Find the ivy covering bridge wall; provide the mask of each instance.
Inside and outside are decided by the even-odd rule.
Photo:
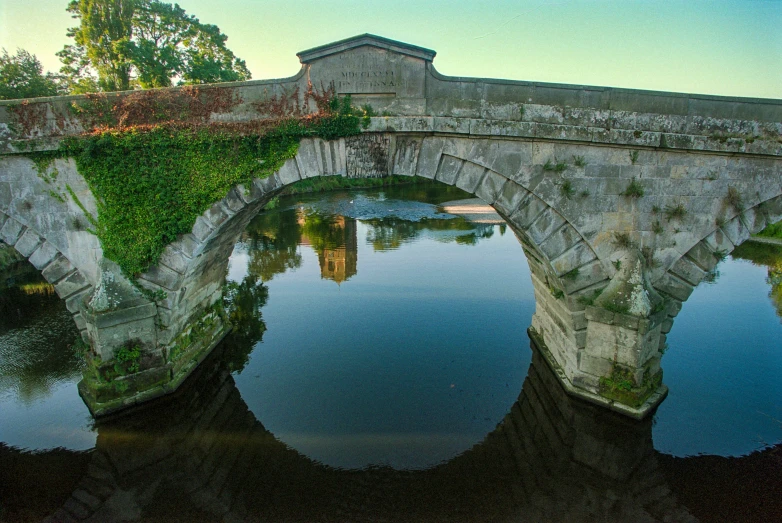
[[[74,105],[73,109],[92,129],[83,135],[64,139],[58,151],[26,154],[39,164],[57,157],[73,157],[96,199],[98,215],[92,218],[95,233],[99,238],[106,257],[114,261],[131,277],[157,263],[164,248],[180,235],[191,231],[197,217],[239,184],[249,187],[253,179],[269,177],[297,153],[300,140],[305,137],[318,137],[328,140],[358,134],[366,112],[352,107],[349,96],[341,99],[329,91],[319,94],[311,90],[304,95],[304,104],[300,105],[298,92],[254,104],[257,111],[266,117],[248,122],[228,123],[209,121],[213,112],[224,112],[240,102],[231,94],[215,97],[211,92],[208,97],[192,89],[138,92],[110,102],[105,96],[92,96]]]

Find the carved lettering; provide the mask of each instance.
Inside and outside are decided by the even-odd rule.
[[[390,70],[346,70],[340,72],[334,82],[338,92],[349,92],[358,93],[362,92],[383,91],[381,92],[395,91],[398,85],[394,71]]]

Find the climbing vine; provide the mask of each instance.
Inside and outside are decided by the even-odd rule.
[[[98,215],[95,227],[106,257],[117,262],[126,274],[133,276],[155,264],[166,245],[176,240],[178,236],[191,231],[197,217],[239,184],[249,187],[253,179],[269,177],[297,153],[299,142],[303,137],[314,136],[329,140],[360,133],[361,119],[365,111],[353,108],[349,97],[339,98],[331,91],[319,94],[309,90],[304,101],[315,100],[316,111],[305,115],[301,109],[284,114],[288,100],[271,98],[264,118],[251,122],[232,124],[207,122],[209,112],[195,102],[197,98],[192,92],[184,92],[185,102],[165,93],[166,99],[157,100],[144,93],[133,105],[126,101],[111,106],[100,97],[78,109],[95,117],[96,128],[88,134],[64,140],[57,154],[74,158],[97,201]],[[153,123],[144,123],[142,116],[148,110]],[[219,100],[228,105],[237,101]],[[260,113],[265,107],[255,107]]]

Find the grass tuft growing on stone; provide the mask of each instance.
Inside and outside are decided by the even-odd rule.
[[[614,232],[614,245],[620,248],[625,249],[632,248],[635,244],[631,239],[629,233],[620,232]]]
[[[565,198],[570,199],[572,198],[576,191],[575,191],[570,180],[565,180],[560,186],[560,192]]]
[[[687,214],[687,211],[681,203],[674,206],[666,206],[664,212],[667,222],[675,219],[680,220],[684,218]]]
[[[734,187],[729,187],[726,195],[724,201],[728,206],[732,208],[737,212],[741,213],[744,209],[744,205],[742,197],[738,190]]]
[[[623,193],[624,196],[630,198],[641,198],[644,194],[644,190],[643,186],[639,181],[634,178],[630,183],[626,189]]]
[[[560,173],[564,172],[568,167],[565,162],[561,162],[553,163],[550,159],[544,164],[543,169],[544,171]]]

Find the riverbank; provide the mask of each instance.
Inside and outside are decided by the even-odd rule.
[[[305,179],[286,187],[279,195],[282,196],[320,192],[338,190],[361,189],[378,188],[389,186],[419,184],[431,184],[435,182],[426,178],[394,175],[382,178],[349,178],[338,175],[336,176],[324,176],[315,178]]]
[[[751,236],[748,241],[752,241],[757,243],[761,243],[770,245],[774,245],[782,247],[782,239],[762,236]]]

